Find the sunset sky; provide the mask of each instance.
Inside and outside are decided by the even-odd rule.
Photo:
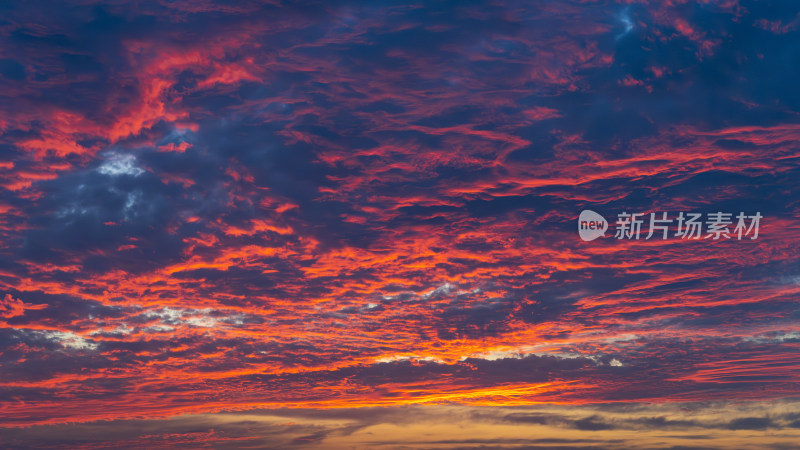
[[[124,449],[129,448],[564,448],[800,448],[800,3],[781,0],[303,1],[80,0],[63,2],[7,1],[0,7],[0,448]],[[651,212],[675,218],[680,213],[732,213],[731,238],[687,238],[646,237]],[[578,237],[578,217],[582,210],[594,210],[610,222],[606,235],[590,242]],[[615,237],[615,221],[620,213],[642,213],[642,239]],[[759,235],[737,239],[733,231],[738,213],[761,216]]]

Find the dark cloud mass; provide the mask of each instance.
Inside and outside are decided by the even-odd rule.
[[[0,447],[23,448],[260,448],[375,448],[397,445],[419,448],[740,448],[789,448],[800,439],[800,352],[800,251],[800,87],[800,7],[786,1],[501,1],[496,2],[126,1],[6,2],[0,6]],[[614,234],[584,243],[575,231],[577,215],[588,208],[614,221],[621,212],[759,212],[763,217],[758,239],[615,239]],[[468,434],[445,427],[448,413]],[[419,439],[397,432],[399,426],[419,433]]]

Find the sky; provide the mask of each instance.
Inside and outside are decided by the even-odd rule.
[[[800,7],[793,2],[762,0],[341,1],[83,0],[0,2],[0,448],[123,448],[793,448],[800,439],[800,145]],[[587,209],[606,221],[608,232],[590,242],[579,235],[579,215]],[[695,213],[704,228],[700,237],[680,236],[682,220]],[[715,213],[729,214],[723,235],[711,233]],[[646,232],[662,216],[670,220],[665,236]],[[625,216],[642,221],[642,236],[625,231]],[[750,228],[736,235],[739,214]]]

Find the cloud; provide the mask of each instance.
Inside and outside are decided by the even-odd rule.
[[[97,170],[101,173],[106,175],[113,176],[126,175],[137,176],[143,174],[144,170],[136,165],[136,158],[132,155],[113,155],[105,162],[100,165]]]
[[[231,446],[397,445],[393,424],[414,422],[407,446],[633,446],[630,430],[648,432],[654,446],[681,447],[741,437],[754,446],[790,443],[794,407],[742,411],[742,405],[797,396],[797,306],[798,160],[797,13],[790,5],[771,2],[470,2],[449,0],[432,4],[333,2],[126,2],[3,6],[0,113],[0,404],[12,426],[40,425],[45,428],[1,430],[13,443],[101,446],[118,430],[120,447]],[[586,208],[613,220],[618,212],[761,212],[763,231],[756,241],[578,239],[574,220]],[[417,404],[488,408],[490,431],[464,418],[466,434],[421,435],[425,419],[446,422],[438,412],[412,417]],[[230,417],[218,412],[256,409],[280,410],[276,419]],[[549,433],[531,440],[529,428],[546,428]],[[80,434],[100,429],[96,443]],[[565,405],[557,411],[525,405]],[[713,414],[706,405],[737,414]],[[165,418],[189,413],[191,420]]]
[[[598,405],[573,406],[555,405],[498,408],[451,406],[407,406],[387,408],[319,409],[266,409],[210,414],[188,414],[164,419],[97,421],[66,425],[50,425],[0,430],[0,434],[9,444],[32,443],[39,445],[104,446],[112,439],[119,445],[130,447],[143,446],[159,448],[209,445],[219,448],[239,448],[249,446],[271,447],[333,448],[391,446],[399,445],[464,447],[485,446],[502,449],[523,446],[557,448],[647,448],[660,445],[682,448],[713,445],[716,440],[735,437],[737,445],[779,447],[792,444],[793,432],[775,424],[768,436],[733,430],[725,426],[728,413],[713,409],[719,405],[673,404],[616,407],[617,411]],[[748,407],[765,408],[773,414],[783,408],[796,409],[795,403],[772,404],[756,402],[735,410],[735,414],[746,413]],[[741,417],[733,421],[758,421],[757,417]],[[693,416],[692,420],[673,419],[682,415]]]

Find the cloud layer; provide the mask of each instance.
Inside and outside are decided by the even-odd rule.
[[[10,3],[0,9],[0,227],[0,401],[6,426],[140,419],[261,408],[376,408],[441,403],[509,408],[543,402],[572,405],[648,402],[733,402],[790,398],[798,395],[800,186],[797,8],[784,1],[647,2],[643,1],[467,2],[453,1],[417,4],[405,2],[148,2]],[[764,216],[758,240],[580,240],[575,229],[579,212],[590,208],[610,218],[621,212],[759,212]],[[731,422],[699,425],[688,418],[630,418],[614,422],[578,413],[547,415],[489,409],[493,421],[592,431],[676,426],[736,430],[791,429],[790,416],[742,416]],[[328,427],[309,426],[305,436],[327,436]],[[601,445],[589,440],[551,445]],[[27,431],[3,430],[24,441]],[[495,445],[491,442],[455,442],[451,445]]]

